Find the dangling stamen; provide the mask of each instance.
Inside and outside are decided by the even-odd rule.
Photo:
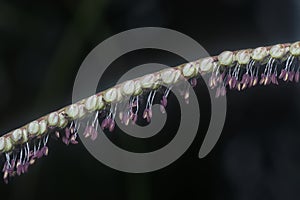
[[[231,70],[230,68],[228,69],[225,68],[223,73],[222,74],[222,78],[220,80],[221,85],[219,91],[220,89],[219,93],[221,93],[218,95],[225,96],[226,94],[226,87],[228,84],[228,80],[230,77]]]
[[[191,78],[190,81],[191,86],[194,87],[197,85],[197,79],[195,78]]]
[[[10,176],[13,177],[15,175],[15,171],[16,159],[16,154],[13,154],[10,164],[11,165],[9,169],[8,170]]]
[[[22,166],[23,152],[23,148],[20,149],[20,154],[19,159],[16,166],[17,175],[20,176],[22,174],[22,170],[23,164]]]
[[[260,82],[261,84],[268,85],[271,83],[271,75],[272,69],[275,59],[271,58],[268,62],[265,68],[265,70],[262,78]]]
[[[249,76],[249,71],[251,74],[251,67],[250,65],[246,65],[246,73],[243,75],[241,83],[242,84],[242,88],[241,88],[242,90],[246,89],[246,86],[247,88],[250,82],[251,76],[250,74]]]
[[[11,166],[10,161],[10,157],[9,153],[4,154],[6,155],[6,160],[8,168],[12,167]]]
[[[85,130],[83,134],[84,137],[86,138],[90,136],[90,134],[88,130],[89,126],[89,121],[88,119]]]
[[[213,89],[217,86],[218,78],[219,71],[220,65],[216,66],[218,67],[213,68],[213,70],[211,76],[209,80],[209,85],[211,88],[212,89]]]
[[[117,103],[115,106],[111,105],[109,115],[106,116],[104,120],[103,120],[101,124],[101,128],[104,130],[106,128],[108,128],[111,133],[114,129],[115,125],[115,119],[114,121],[117,111]],[[94,130],[93,129],[95,135],[96,133],[97,135],[95,128]]]
[[[83,134],[85,138],[90,137],[93,141],[97,138],[98,134],[97,130],[98,122],[99,111],[96,111],[95,116],[94,114],[93,120],[90,126],[89,123],[90,120],[87,121],[87,124],[85,130]],[[70,142],[73,144],[77,144],[78,142],[77,140],[76,142],[77,134],[74,134],[71,138]]]
[[[151,119],[153,114],[152,111],[152,107],[154,99],[156,94],[156,90],[155,90],[152,95],[152,96],[149,106],[148,115],[149,113],[149,118]]]
[[[30,157],[30,149],[28,141],[26,144],[27,150],[27,163],[29,161]]]
[[[155,97],[156,91],[151,91],[148,97],[146,107],[143,114],[143,118],[147,119],[148,124],[151,120],[152,116],[152,106],[154,98]]]
[[[277,62],[273,65],[273,63],[271,64],[274,66],[273,73],[271,76],[272,83],[276,85],[278,85],[278,82],[277,77],[278,73],[277,70],[278,66]]]
[[[249,66],[250,76],[250,78],[248,86],[249,88],[253,86],[254,78],[254,71],[252,63],[251,65],[252,61],[251,59]]]
[[[132,124],[136,124],[137,118],[138,118],[139,104],[139,96],[136,96],[135,105],[136,105],[136,109],[133,116],[132,120]]]
[[[42,150],[40,150],[41,140],[40,138],[39,141],[38,147],[37,150],[35,144],[34,147],[34,151],[33,155],[31,159],[33,160],[37,158],[41,158],[43,155]]]
[[[220,66],[219,66],[216,73],[216,81],[215,86],[217,86],[216,93],[215,97],[218,98],[219,96],[224,94],[225,96],[226,91],[224,91],[226,83],[226,82],[223,81],[228,78],[227,69],[223,67],[221,68],[224,68],[222,74],[220,71]]]
[[[55,131],[55,136],[58,138],[60,138],[60,134],[59,131]]]
[[[9,169],[11,168],[10,157],[8,153],[4,154],[6,155],[6,161],[3,168],[2,172],[4,173],[3,175],[3,179],[6,184],[8,184]]]
[[[147,101],[144,112],[143,113],[143,118],[147,120],[148,124],[150,122],[152,115],[151,106],[152,92],[154,91],[151,91],[148,96]]]
[[[41,139],[39,139],[38,149],[37,149],[39,152],[41,144]]]
[[[49,136],[49,134],[47,134],[43,139],[43,146],[41,150],[42,154],[45,156],[49,155],[48,154],[48,149],[47,144]]]
[[[280,74],[279,78],[285,80],[283,81],[287,81],[289,78],[289,74],[290,68],[293,62],[295,57],[291,55],[290,55],[287,60],[286,63],[285,68],[281,70],[281,74]]]
[[[135,106],[133,100],[134,102],[134,97],[130,97],[128,101],[128,102],[121,104],[122,108],[120,110],[122,111],[119,111],[119,118],[121,122],[122,123],[126,124],[126,120],[129,118],[127,118],[128,114],[133,108]]]
[[[172,89],[172,86],[171,86],[164,91],[164,95],[162,96],[162,100],[160,102],[160,109],[163,114],[165,113],[165,109],[167,105],[167,98],[171,89]]]
[[[117,103],[114,107],[114,109],[112,115],[112,116],[109,127],[109,131],[112,132],[114,130],[115,126],[115,118],[117,111],[117,105],[118,105]]]
[[[229,81],[229,88],[232,89],[236,88],[239,77],[240,68],[240,64],[237,64],[235,67],[235,68],[232,75],[231,74],[231,79]]]
[[[80,128],[81,124],[79,120],[77,118],[75,121],[74,130],[74,134],[76,134],[77,136],[78,131]],[[98,111],[97,112],[98,114]]]
[[[109,119],[107,115],[103,120],[101,124],[101,129],[104,130],[108,125],[108,119]]]
[[[26,159],[24,163],[23,172],[24,173],[26,173],[28,170],[28,168],[30,164],[29,162],[30,156],[29,148],[27,148],[26,151],[27,151],[26,155]]]

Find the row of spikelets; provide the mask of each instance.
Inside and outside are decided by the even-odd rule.
[[[216,96],[226,95],[226,88],[232,89],[236,88],[240,90],[245,88],[245,84],[250,87],[259,82],[265,85],[270,82],[276,83],[273,76],[266,80],[268,75],[264,74],[258,81],[247,73],[255,66],[265,67],[265,71],[276,61],[282,62],[287,62],[286,68],[281,70],[281,74],[275,76],[288,81],[293,76],[295,81],[299,82],[299,74],[289,74],[290,70],[287,69],[287,65],[291,65],[295,60],[299,60],[300,52],[300,42],[296,42],[292,44],[282,44],[266,47],[259,47],[255,49],[248,49],[236,51],[225,51],[217,56],[204,58],[172,68],[168,68],[152,74],[149,74],[139,78],[127,81],[54,112],[35,120],[24,126],[10,132],[0,137],[0,153],[6,156],[3,170],[5,183],[9,176],[19,175],[26,172],[29,164],[34,163],[35,159],[47,155],[48,153],[47,143],[49,134],[53,134],[60,138],[59,130],[64,130],[65,134],[62,138],[63,142],[67,144],[71,143],[76,144],[78,124],[75,122],[88,116],[94,115],[95,119],[98,117],[98,113],[120,102],[131,100],[131,107],[136,107],[138,103],[138,96],[142,95],[145,91],[154,91],[162,87],[171,88],[179,82],[188,79],[193,87],[196,83],[196,78],[202,75],[210,74],[209,87],[213,88],[217,87]],[[108,128],[111,132],[115,126],[113,117],[106,117],[101,124],[102,129]],[[94,121],[92,126],[87,126],[83,136],[87,137],[96,138]],[[124,120],[123,112],[120,116],[126,125],[129,118],[136,121],[137,115],[132,114]],[[151,107],[146,108],[143,114],[144,118],[152,116]],[[167,106],[167,95],[166,92],[161,101],[163,107]],[[241,68],[245,71],[243,74],[239,71]],[[188,94],[183,96],[188,99]],[[35,141],[33,145],[31,141]]]

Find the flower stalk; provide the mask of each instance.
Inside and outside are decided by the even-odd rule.
[[[152,116],[152,107],[154,99],[160,91],[162,93],[160,102],[161,106],[161,110],[164,114],[167,104],[167,100],[170,90],[185,80],[189,81],[192,87],[197,86],[197,78],[205,74],[210,76],[209,81],[209,87],[216,90],[216,97],[225,96],[228,89],[236,89],[240,91],[258,85],[279,84],[278,80],[299,82],[299,74],[300,42],[296,42],[292,44],[282,44],[266,47],[261,47],[236,51],[224,51],[220,55],[201,59],[175,67],[166,69],[131,80],[125,82],[91,96],[73,104],[67,106],[31,122],[0,137],[0,154],[5,155],[5,161],[2,172],[4,181],[7,183],[10,177],[23,174],[27,172],[30,165],[34,164],[37,159],[48,155],[48,150],[47,143],[50,135],[60,138],[66,145],[73,144],[77,144],[78,131],[82,125],[84,129],[83,136],[96,141],[98,134],[98,118],[102,119],[100,126],[103,130],[107,129],[112,132],[115,127],[115,117],[118,116],[123,124],[128,125],[130,121],[134,124],[138,121],[138,113],[142,113],[142,117],[150,123]],[[188,102],[189,94],[189,86],[182,93],[183,98]],[[146,107],[142,109],[141,100],[140,96],[146,96]],[[85,117],[90,120],[84,125],[79,121]]]

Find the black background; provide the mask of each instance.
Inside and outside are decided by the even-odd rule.
[[[85,56],[102,41],[115,34],[132,28],[148,26],[157,26],[169,28],[179,31],[195,39],[213,56],[225,50],[233,50],[295,41],[299,39],[300,3],[296,0],[275,1],[239,0],[190,1],[128,0],[97,1],[87,0],[78,1],[63,0],[61,1],[0,1],[0,8],[0,129],[1,135],[42,115],[71,103],[72,86],[78,69]],[[64,146],[61,141],[51,140],[49,156],[38,161],[26,174],[14,179],[7,185],[0,181],[0,199],[72,199],[174,199],[180,196],[186,199],[300,199],[300,171],[299,98],[299,85],[292,83],[280,83],[279,86],[256,87],[242,92],[228,91],[228,111],[224,129],[219,141],[211,153],[201,160],[197,157],[205,132],[206,121],[209,111],[204,99],[201,104],[201,113],[204,117],[197,136],[189,150],[178,160],[166,168],[146,174],[129,174],[114,170],[95,160],[81,144],[74,146]],[[100,90],[113,85],[122,71],[136,65],[148,62],[158,61],[172,66],[184,62],[179,58],[162,51],[145,50],[130,53],[118,59],[108,71],[99,84]],[[176,125],[150,141],[137,141],[125,140],[128,148],[138,147],[142,149],[160,147],[172,139]],[[171,114],[169,125],[176,124],[178,109],[175,102],[167,107]],[[123,133],[116,130],[110,137],[118,142],[118,137],[125,137]],[[207,93],[199,84],[196,88],[198,97]]]

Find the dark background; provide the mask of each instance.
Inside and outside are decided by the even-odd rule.
[[[212,56],[223,51],[289,42],[299,40],[300,3],[296,0],[274,1],[245,0],[179,1],[139,0],[141,1],[126,0],[96,1],[86,0],[78,1],[63,0],[61,1],[0,1],[0,87],[1,91],[0,106],[0,135],[49,112],[71,103],[72,86],[78,69],[85,56],[100,42],[115,34],[132,28],[148,26],[158,26],[174,29],[188,35],[203,45]],[[221,138],[211,153],[203,159],[198,159],[198,152],[204,136],[206,123],[200,122],[200,128],[197,137],[187,152],[173,164],[159,171],[143,174],[130,174],[116,171],[100,163],[91,156],[81,143],[75,146],[64,146],[61,141],[51,140],[49,156],[38,161],[26,174],[14,179],[7,185],[0,181],[0,199],[88,199],[174,199],[180,196],[185,199],[287,199],[300,199],[300,145],[299,122],[300,111],[299,102],[299,84],[281,82],[279,86],[255,87],[244,92],[228,91],[228,109],[226,122]],[[113,85],[120,73],[115,69],[128,69],[134,65],[161,59],[162,63],[173,65],[184,61],[164,52],[155,52],[145,50],[131,53],[119,59],[105,76],[99,86]],[[138,141],[139,145],[146,148],[150,146],[168,142],[172,137],[172,131],[166,131],[163,137],[158,137],[150,142]],[[167,119],[176,124],[176,103],[168,108],[174,115]],[[203,102],[201,115],[208,117],[208,110]],[[118,140],[124,133],[115,131],[112,139]],[[196,88],[198,96],[205,92],[199,84]]]

